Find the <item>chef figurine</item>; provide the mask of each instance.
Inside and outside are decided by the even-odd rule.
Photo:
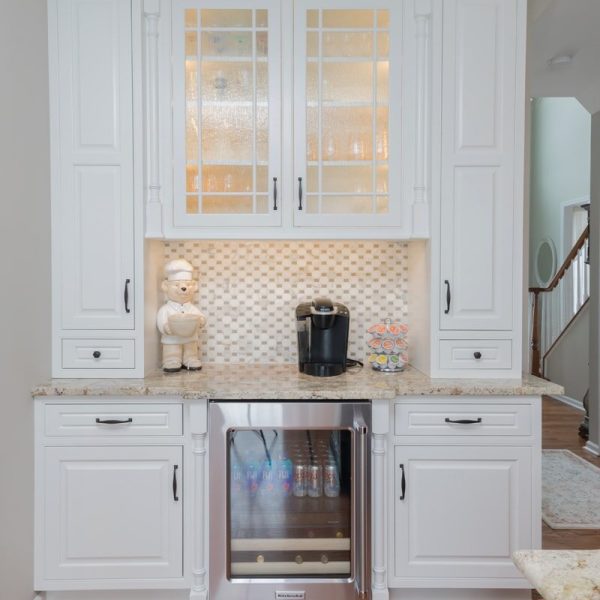
[[[193,268],[189,262],[183,259],[177,259],[167,263],[165,267],[166,280],[162,282],[162,290],[166,293],[167,301],[159,310],[157,316],[157,326],[162,335],[162,367],[165,372],[178,372],[183,366],[189,370],[199,370],[202,366],[199,356],[198,335],[199,329],[205,325],[206,319],[197,307],[191,302],[198,288],[198,283],[192,278]]]

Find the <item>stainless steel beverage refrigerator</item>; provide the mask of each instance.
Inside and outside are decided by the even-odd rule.
[[[216,401],[209,405],[210,520],[209,597],[213,600],[332,600],[368,599],[370,595],[370,449],[371,405],[366,401],[343,402],[257,401],[247,403]]]

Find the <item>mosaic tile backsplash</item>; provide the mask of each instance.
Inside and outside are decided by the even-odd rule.
[[[367,327],[388,317],[407,323],[408,263],[406,242],[367,241],[171,241],[164,244],[164,262],[177,258],[185,258],[194,265],[199,282],[198,305],[207,318],[207,324],[200,336],[201,353],[203,361],[217,363],[292,363],[298,361],[294,310],[298,303],[322,295],[347,305],[351,314],[348,356],[362,360],[366,357]]]

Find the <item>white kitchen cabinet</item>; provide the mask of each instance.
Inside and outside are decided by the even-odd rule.
[[[136,228],[134,220],[134,162],[132,41],[131,2],[119,0],[49,0],[49,30],[52,180],[53,310],[54,349],[53,374],[57,376],[88,376],[92,373],[119,374],[135,373],[136,288],[139,292],[136,265]],[[114,353],[102,346],[111,338],[119,338],[112,345]]]
[[[525,0],[443,0],[443,41],[440,192],[432,208],[431,267],[431,303],[430,316],[432,327],[430,365],[421,365],[435,377],[520,377],[522,370],[522,310],[524,150],[526,4]]]
[[[511,559],[512,551],[532,547],[531,447],[464,446],[396,446],[394,450],[395,477],[394,482],[394,537],[395,541],[394,576],[408,587],[438,587],[461,579],[465,587],[500,587],[496,580],[504,578],[521,578]],[[468,585],[468,580],[476,580],[475,584]],[[483,583],[486,578],[491,581],[487,586]]]
[[[422,15],[413,0],[364,2],[357,0],[267,0],[208,2],[198,0],[146,1],[147,106],[157,106],[158,118],[148,118],[147,236],[174,238],[319,238],[354,237],[405,238],[428,235],[428,205],[420,195],[427,187],[430,99],[427,83],[432,74],[431,37],[428,26],[432,9]],[[412,212],[418,195],[419,207]]]
[[[183,574],[183,520],[181,492],[182,462],[182,448],[178,446],[73,446],[45,447],[44,452],[44,580],[100,580],[181,578]]]

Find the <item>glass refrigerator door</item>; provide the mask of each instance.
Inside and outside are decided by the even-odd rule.
[[[265,429],[228,429],[227,435],[228,503],[227,511],[228,579],[289,578],[349,579],[352,575],[352,467],[352,430],[326,429],[299,430]]]

